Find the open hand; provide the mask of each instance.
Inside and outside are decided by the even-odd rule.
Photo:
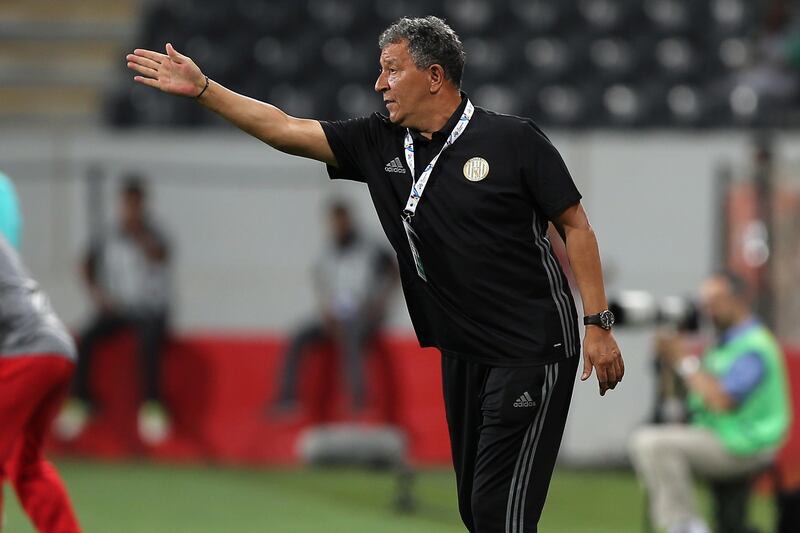
[[[199,67],[188,57],[181,54],[174,49],[171,44],[166,43],[166,54],[143,49],[136,49],[133,53],[126,56],[127,67],[140,74],[134,77],[135,81],[170,94],[191,97],[197,96],[204,88],[206,79]]]
[[[601,397],[610,389],[614,389],[621,380],[624,374],[624,362],[616,341],[611,332],[594,326],[588,326],[584,340],[584,369],[580,380],[585,381],[591,376],[593,367],[596,371]]]

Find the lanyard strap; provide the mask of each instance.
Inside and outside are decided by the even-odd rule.
[[[409,130],[407,128],[404,144],[404,151],[407,165],[411,172],[413,183],[403,214],[407,218],[413,217],[428,181],[437,162],[442,153],[457,140],[466,128],[470,121],[474,111],[474,106],[468,98],[464,111],[458,122],[449,135],[444,145],[437,155],[430,161],[418,179],[414,179],[415,172],[414,149],[413,139]]]

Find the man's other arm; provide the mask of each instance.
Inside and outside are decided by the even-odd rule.
[[[170,44],[166,44],[166,54],[138,48],[126,56],[128,67],[138,73],[133,80],[167,93],[187,97],[195,97],[201,93],[198,102],[221,116],[242,130],[271,146],[283,152],[321,161],[332,166],[338,166],[319,121],[291,117],[275,106],[238,94],[211,80],[206,84],[207,78],[192,60],[176,51]]]
[[[565,243],[569,262],[580,292],[583,305],[584,314],[591,315],[607,309],[607,302],[604,287],[601,263],[597,241],[582,205],[578,202],[564,210],[554,221],[555,226]],[[596,371],[602,396],[608,389],[613,389],[624,376],[624,362],[616,341],[611,333],[596,326],[587,326],[584,341],[584,369],[581,380],[589,379],[593,366]]]

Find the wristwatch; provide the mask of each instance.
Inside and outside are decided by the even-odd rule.
[[[596,314],[584,316],[583,321],[584,325],[593,325],[598,326],[606,330],[610,330],[615,322],[614,314],[608,309]]]

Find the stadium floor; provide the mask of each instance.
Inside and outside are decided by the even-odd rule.
[[[63,460],[57,462],[70,490],[85,533],[203,533],[207,532],[268,533],[367,533],[463,533],[455,505],[454,482],[450,470],[428,470],[419,472],[415,481],[416,512],[409,514],[398,514],[391,509],[396,490],[395,478],[387,473],[345,469],[297,470],[246,469],[167,465],[148,463],[109,463]],[[642,530],[643,498],[631,473],[623,471],[580,471],[561,469],[556,473],[539,530],[546,533],[635,533]],[[5,486],[7,531],[11,533],[34,532],[9,488]],[[755,499],[754,522],[767,532],[772,513],[770,501],[763,495]]]

